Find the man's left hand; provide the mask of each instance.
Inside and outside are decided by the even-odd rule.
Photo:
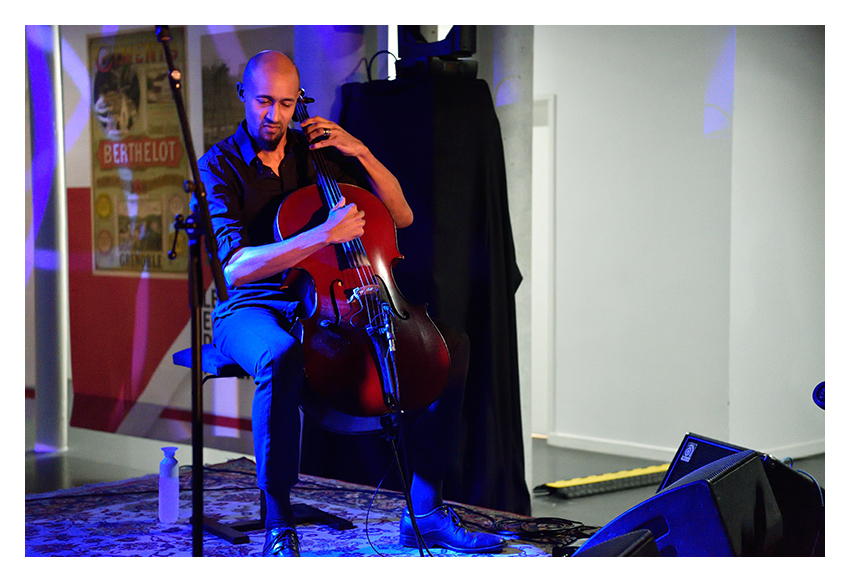
[[[318,149],[331,146],[335,147],[343,154],[349,156],[358,155],[365,146],[361,141],[350,134],[337,124],[321,117],[312,117],[302,122],[301,126],[310,143],[310,149]]]

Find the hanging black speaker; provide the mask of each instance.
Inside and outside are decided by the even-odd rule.
[[[398,78],[402,78],[424,73],[435,75],[445,75],[475,78],[477,74],[477,61],[466,58],[474,55],[477,49],[477,28],[473,25],[454,25],[443,40],[428,42],[421,33],[421,26],[413,25],[403,25],[398,28],[399,59],[395,64]]]

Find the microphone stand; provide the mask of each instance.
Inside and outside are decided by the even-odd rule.
[[[373,341],[380,364],[380,370],[383,379],[384,402],[390,412],[380,418],[384,438],[390,442],[395,462],[399,472],[400,483],[405,499],[414,533],[418,543],[420,556],[424,556],[425,552],[432,555],[423,538],[417,522],[411,496],[411,490],[406,478],[406,463],[402,463],[402,458],[407,456],[403,448],[402,423],[400,404],[399,382],[396,366],[396,354],[395,327],[392,319],[393,315],[390,305],[384,301],[379,301],[381,314],[376,318],[380,323],[376,325],[372,322],[367,327],[367,332]],[[402,447],[402,456],[398,455]]]
[[[193,180],[184,182],[184,191],[193,193],[197,202],[200,216],[196,213],[185,219],[179,215],[175,218],[175,230],[186,229],[189,241],[189,265],[188,269],[189,299],[191,312],[192,382],[192,538],[193,556],[203,556],[203,426],[202,369],[201,353],[202,345],[202,313],[203,281],[201,239],[206,233],[206,248],[211,261],[212,272],[219,300],[224,301],[228,297],[222,268],[218,256],[216,240],[212,233],[209,209],[205,190],[200,176],[181,90],[182,74],[175,67],[170,46],[171,36],[169,26],[156,26],[156,37],[163,47],[169,71],[169,80],[181,125],[187,156],[192,172]],[[169,258],[176,256],[172,247]]]

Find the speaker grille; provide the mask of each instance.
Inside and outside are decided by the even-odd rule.
[[[719,477],[755,458],[759,457],[758,453],[751,450],[745,450],[720,459],[697,469],[689,473],[673,483],[668,487],[676,487],[703,480],[711,484],[715,482]]]

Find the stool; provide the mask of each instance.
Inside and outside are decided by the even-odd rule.
[[[250,539],[245,532],[263,530],[266,514],[265,497],[261,490],[260,495],[260,519],[248,520],[226,524],[204,516],[202,520],[204,531],[235,544],[249,543]],[[251,377],[238,364],[223,354],[212,344],[204,344],[201,351],[202,369],[205,375],[201,383],[202,387],[209,379],[232,377]],[[353,529],[354,526],[351,522],[305,504],[292,504],[297,524],[312,523],[321,523],[338,530]],[[192,368],[192,349],[188,348],[173,354],[173,364]]]

